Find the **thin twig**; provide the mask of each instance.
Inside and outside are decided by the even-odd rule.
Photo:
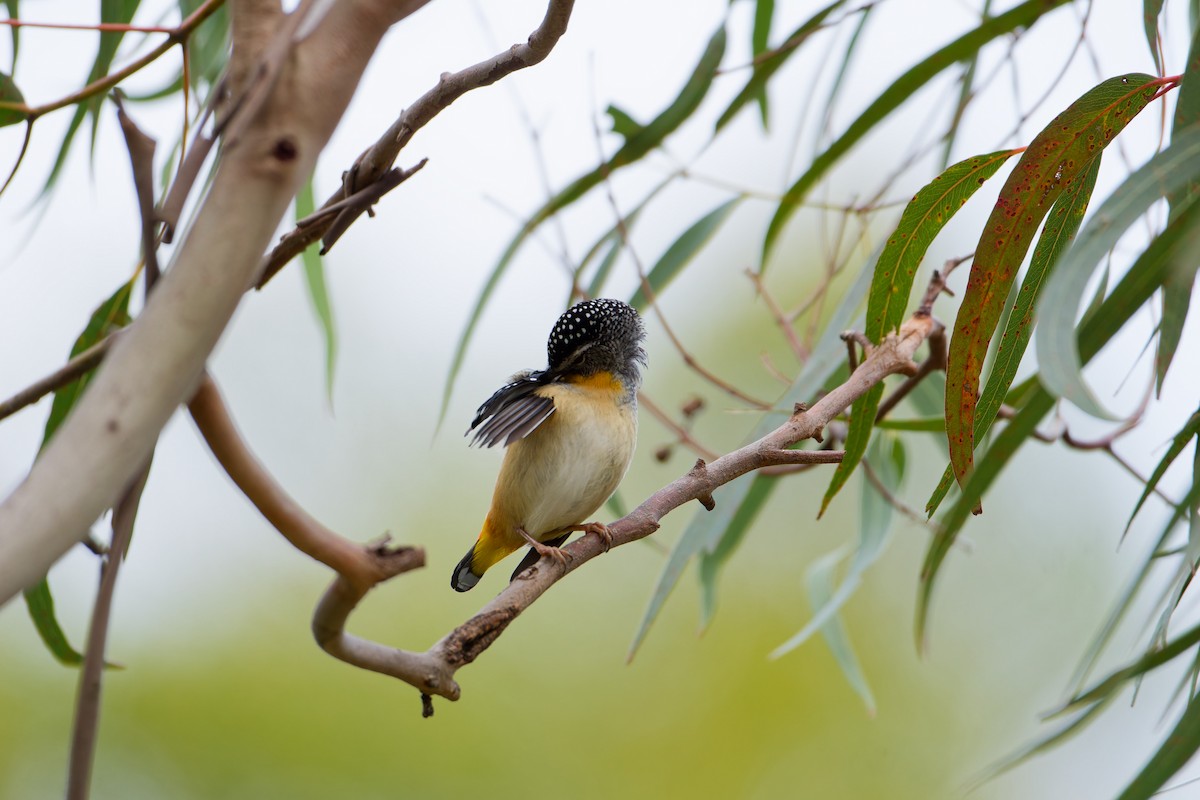
[[[104,657],[112,603],[118,573],[130,541],[140,499],[147,480],[150,466],[148,462],[136,476],[114,508],[112,523],[113,534],[110,546],[101,563],[100,581],[89,630],[88,641],[79,679],[68,771],[68,782],[66,796],[69,800],[84,800],[88,797],[98,729]]]
[[[461,96],[472,90],[490,85],[516,71],[538,64],[547,57],[565,31],[573,9],[574,0],[549,0],[545,17],[526,43],[515,45],[493,57],[458,72],[443,74],[437,85],[404,110],[384,134],[354,162],[341,187],[328,198],[322,207],[336,203],[346,198],[346,186],[356,191],[370,185],[391,169],[398,155],[415,133]],[[263,259],[257,286],[260,290],[281,269],[310,245],[323,237],[332,225],[331,221],[289,231]]]
[[[58,370],[26,387],[0,403],[0,421],[5,418],[36,402],[46,395],[59,389],[92,370],[98,365],[121,331],[115,331],[72,358]]]

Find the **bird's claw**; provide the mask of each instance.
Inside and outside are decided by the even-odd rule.
[[[583,528],[585,534],[592,534],[597,536],[601,541],[603,551],[607,553],[611,548],[614,542],[614,538],[612,533],[608,526],[601,522],[597,521],[586,524]]]

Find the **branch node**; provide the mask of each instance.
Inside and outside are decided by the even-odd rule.
[[[702,458],[698,458],[692,469],[688,472],[688,476],[695,479],[703,482],[707,485],[710,480],[708,473],[706,461]],[[716,504],[711,492],[706,489],[695,498],[703,505],[706,510],[711,511],[715,509]]]
[[[431,695],[424,693],[421,694],[422,712],[422,718],[431,718],[434,714],[434,708]]]

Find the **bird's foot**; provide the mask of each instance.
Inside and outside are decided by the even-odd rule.
[[[585,524],[582,528],[585,534],[593,534],[599,538],[603,547],[603,551],[607,553],[613,545],[614,539],[613,534],[606,524],[598,521]]]
[[[545,544],[535,539],[523,529],[518,527],[517,531],[519,534],[541,558],[549,558],[565,568],[571,557],[568,553],[558,547]]]

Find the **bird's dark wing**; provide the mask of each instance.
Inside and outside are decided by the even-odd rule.
[[[501,442],[506,446],[526,436],[555,412],[554,399],[535,394],[535,390],[544,384],[539,379],[542,373],[529,373],[520,376],[494,393],[479,409],[467,433],[475,431],[470,444],[491,447]]]

